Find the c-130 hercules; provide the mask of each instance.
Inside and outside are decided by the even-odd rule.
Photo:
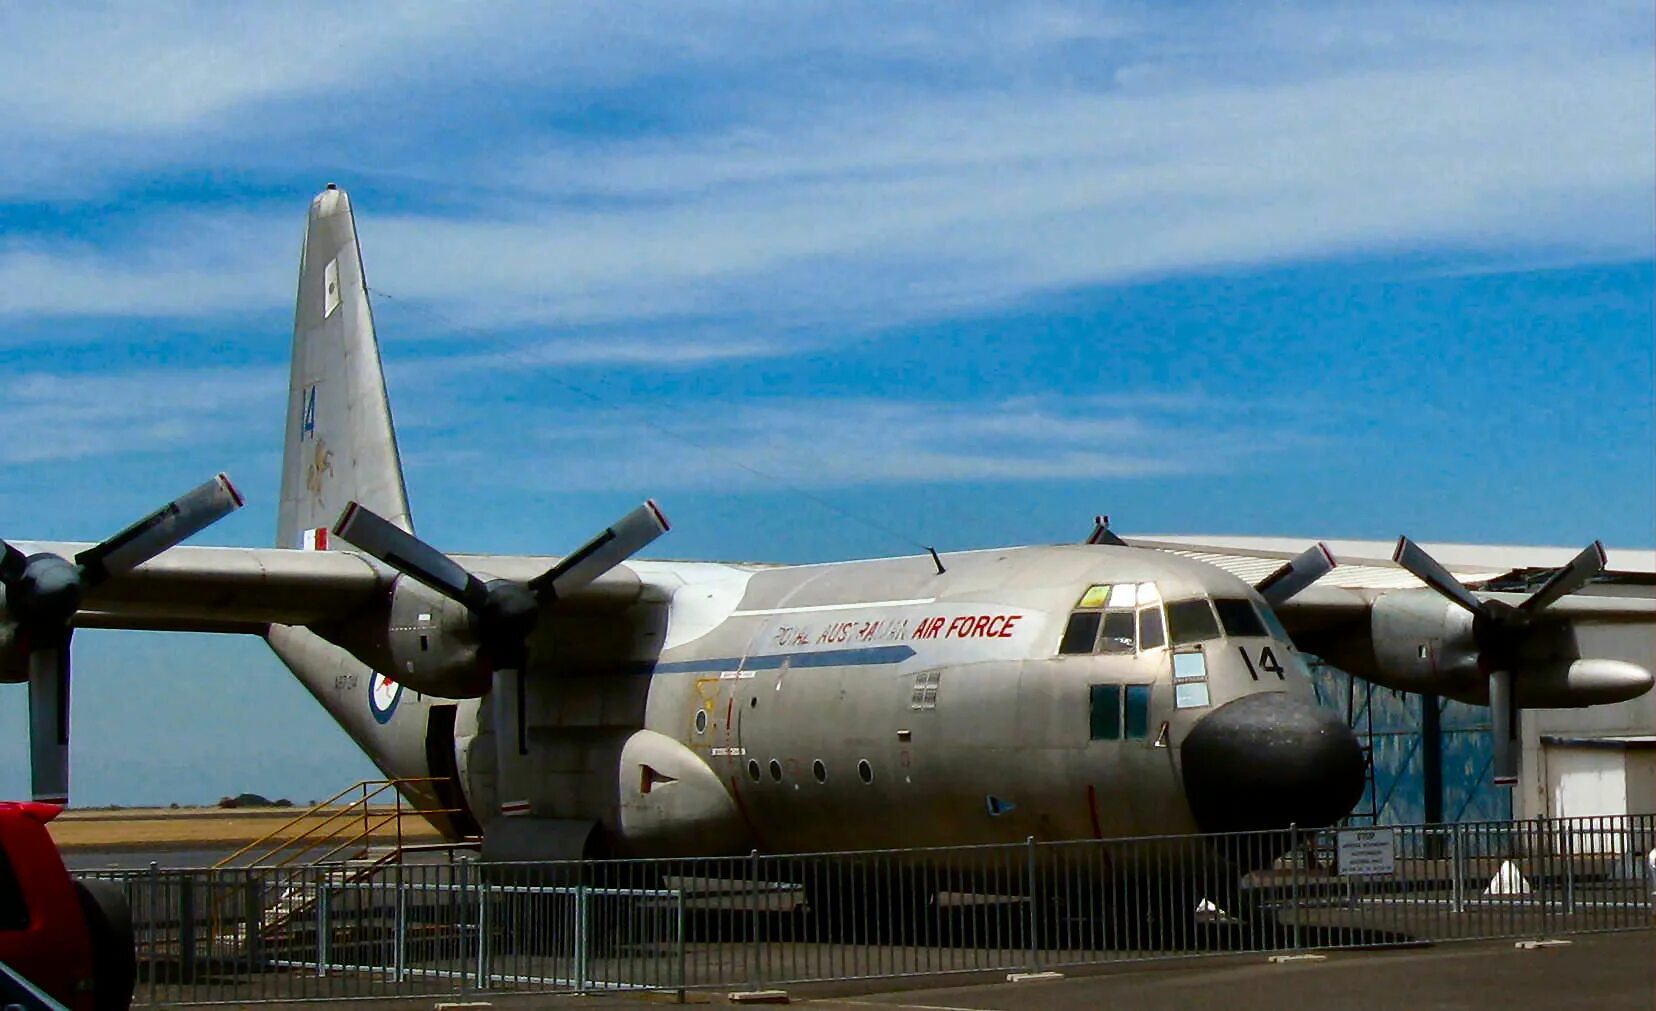
[[[1579,706],[1630,699],[1648,690],[1652,674],[1634,662],[1581,655],[1592,627],[1656,621],[1650,602],[1577,593],[1606,566],[1597,544],[1573,558],[1527,597],[1467,588],[1522,564],[1442,567],[1404,538],[1394,558],[1339,566],[1320,545],[1300,555],[1243,547],[1121,541],[1101,523],[1087,543],[796,566],[634,560],[633,555],[668,528],[661,510],[647,502],[570,556],[558,558],[446,555],[414,538],[349,199],[332,184],[311,203],[299,279],[277,549],[171,546],[241,503],[223,476],[104,544],[6,544],[1,570],[0,677],[29,683],[36,797],[67,797],[68,637],[74,627],[146,628],[259,634],[388,777],[435,779],[409,793],[450,836],[482,835],[485,855],[510,859],[812,851],[1326,826],[1346,815],[1364,788],[1364,758],[1350,729],[1316,704],[1297,643],[1380,685],[1496,704],[1498,778],[1513,775],[1515,711],[1524,706]]]

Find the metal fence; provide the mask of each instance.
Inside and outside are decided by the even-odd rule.
[[[1651,928],[1656,816],[1560,820],[1134,839],[730,858],[494,864],[469,861],[216,870],[138,870],[83,874],[123,882],[133,909],[140,966],[138,1002],[152,1005],[290,999],[636,989],[757,988],[797,982],[992,970],[1029,971],[1123,960]]]

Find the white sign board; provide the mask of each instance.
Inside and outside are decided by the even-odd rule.
[[[1347,829],[1338,831],[1337,854],[1337,868],[1342,876],[1384,875],[1393,873],[1395,862],[1395,847],[1393,830],[1389,828]]]

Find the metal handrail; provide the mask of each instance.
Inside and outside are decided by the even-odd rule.
[[[213,869],[221,869],[231,866],[245,856],[277,840],[281,840],[247,863],[264,865],[284,850],[294,851],[271,866],[286,866],[313,850],[340,837],[341,831],[333,828],[337,822],[353,820],[360,810],[363,828],[319,857],[319,861],[335,855],[358,841],[366,841],[389,821],[395,819],[398,850],[402,844],[402,818],[407,814],[449,814],[458,812],[451,808],[426,809],[414,808],[404,811],[400,786],[439,782],[437,777],[410,777],[397,779],[360,781],[309,808],[215,863]],[[394,789],[395,810],[372,825],[369,804],[388,789]],[[284,838],[285,832],[308,819],[314,819],[325,814],[323,818],[295,837]],[[336,803],[354,791],[360,791],[362,795],[341,808],[334,809]],[[301,846],[313,837],[316,841]]]

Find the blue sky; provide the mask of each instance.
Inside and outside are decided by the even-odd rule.
[[[218,469],[230,471],[251,503],[198,542],[258,545],[272,541],[293,285],[306,201],[328,180],[353,194],[419,532],[452,550],[558,553],[648,494],[675,520],[662,555],[791,561],[1077,539],[1102,510],[1125,532],[1288,535],[1647,547],[1653,542],[1654,14],[1648,1],[1568,10],[1545,4],[999,5],[623,5],[371,5],[12,7],[0,16],[0,346],[8,371],[0,537],[96,540]],[[78,635],[74,781],[79,803],[199,801],[246,789],[308,800],[367,774],[368,765],[259,643],[138,633]],[[22,687],[0,689],[0,721],[18,745],[0,772],[0,794],[26,789]]]

